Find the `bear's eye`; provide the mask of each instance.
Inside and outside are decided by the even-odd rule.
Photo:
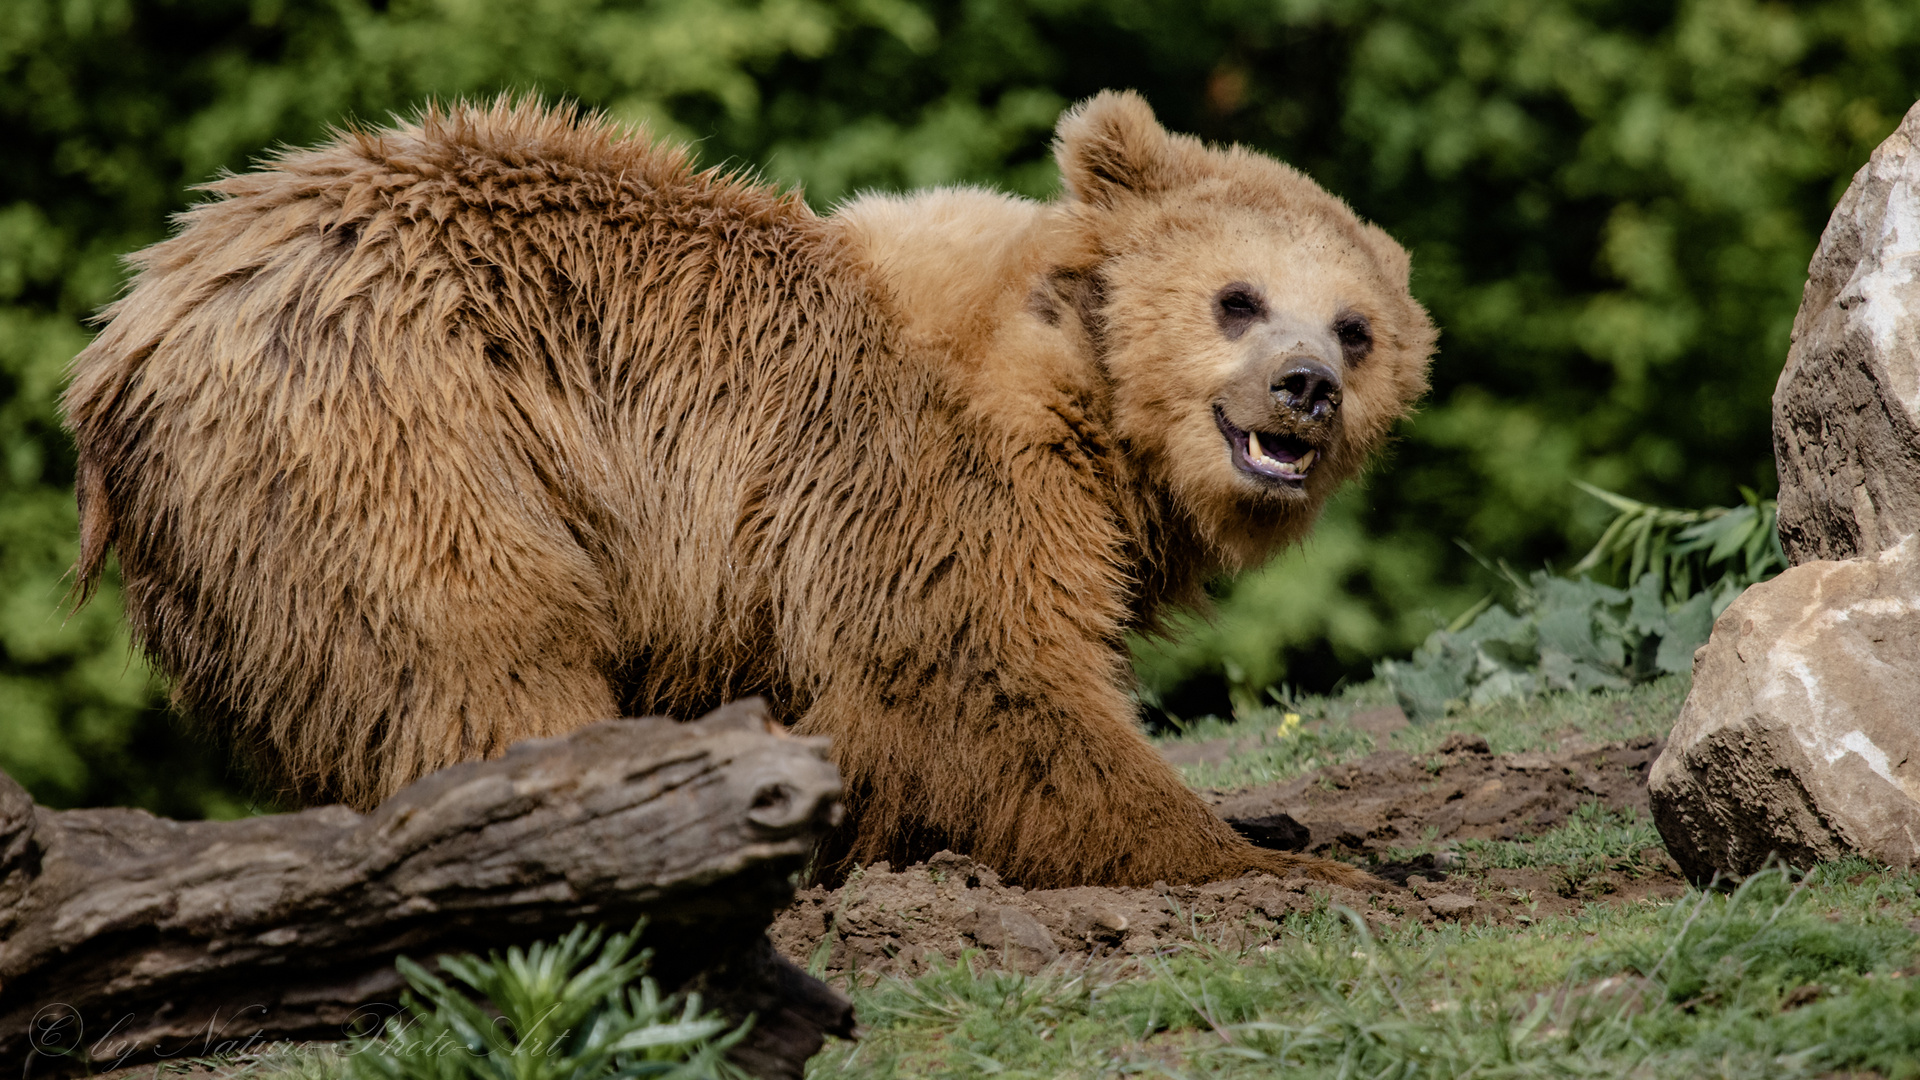
[[[1354,363],[1366,357],[1372,349],[1373,339],[1370,322],[1364,314],[1348,311],[1338,316],[1333,325],[1333,331],[1340,342],[1347,362]]]
[[[1230,339],[1236,339],[1243,334],[1249,325],[1266,317],[1267,308],[1259,293],[1250,285],[1237,282],[1226,286],[1215,296],[1215,308],[1216,320],[1222,332]]]

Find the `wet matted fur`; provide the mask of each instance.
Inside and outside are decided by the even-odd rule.
[[[685,153],[571,112],[528,104],[453,108],[386,131],[354,133],[214,184],[174,237],[136,255],[137,279],[76,365],[64,406],[78,446],[83,582],[117,550],[130,620],[187,714],[220,732],[296,799],[368,806],[429,771],[616,714],[694,715],[724,700],[758,692],[801,732],[831,735],[851,814],[825,854],[829,866],[963,850],[1025,884],[1186,882],[1296,867],[1352,880],[1351,867],[1254,849],[1218,820],[1135,730],[1123,636],[1221,571],[1248,567],[1298,537],[1423,390],[1434,331],[1408,291],[1406,253],[1302,175],[1259,155],[1166,134],[1137,96],[1105,93],[1062,117],[1056,146],[1067,194],[1044,204],[965,188],[861,199],[823,218],[790,193],[688,164]]]

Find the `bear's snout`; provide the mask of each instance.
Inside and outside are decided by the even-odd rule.
[[[1276,403],[1307,422],[1329,420],[1341,404],[1342,386],[1340,377],[1329,365],[1314,357],[1292,357],[1276,370],[1270,379],[1270,392]]]
[[[1215,401],[1214,420],[1226,442],[1230,463],[1239,473],[1271,491],[1300,491],[1321,454],[1331,448],[1336,439],[1342,390],[1341,379],[1332,366],[1312,357],[1293,356],[1278,365],[1265,364],[1250,368]]]

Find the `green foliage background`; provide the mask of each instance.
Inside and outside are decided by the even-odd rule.
[[[1147,686],[1187,710],[1282,679],[1315,689],[1409,647],[1481,596],[1488,584],[1452,540],[1523,566],[1571,562],[1610,516],[1570,480],[1682,507],[1733,501],[1737,485],[1772,490],[1767,410],[1810,252],[1846,180],[1920,93],[1920,7],[1894,0],[1816,0],[1791,6],[1738,0],[1196,0],[398,0],[0,0],[0,432],[0,765],[51,804],[134,803],[185,816],[242,808],[214,755],[184,738],[157,707],[154,680],[129,649],[112,587],[72,617],[60,604],[75,543],[71,451],[54,408],[66,361],[87,341],[87,319],[121,284],[120,255],[160,238],[197,183],[351,120],[378,122],[430,99],[524,91],[570,97],[696,143],[701,157],[800,185],[823,208],[859,189],[977,181],[1043,197],[1055,187],[1046,141],[1059,108],[1105,86],[1139,88],[1173,128],[1254,145],[1299,165],[1414,250],[1416,290],[1444,330],[1432,399],[1366,483],[1340,499],[1311,543],[1221,591],[1220,620],[1138,652]]]

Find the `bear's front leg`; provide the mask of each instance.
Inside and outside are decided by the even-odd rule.
[[[902,867],[947,847],[970,856],[1027,887],[1195,883],[1236,877],[1251,871],[1298,873],[1357,888],[1377,886],[1379,881],[1348,863],[1257,848],[1220,819],[1132,724],[1132,705],[1107,672],[1052,672],[1051,686],[1021,684],[1005,669],[980,672],[958,686],[936,676],[925,693],[832,695],[817,701],[801,725],[807,733],[830,735],[847,790],[849,819],[822,854],[826,874],[885,860]]]

